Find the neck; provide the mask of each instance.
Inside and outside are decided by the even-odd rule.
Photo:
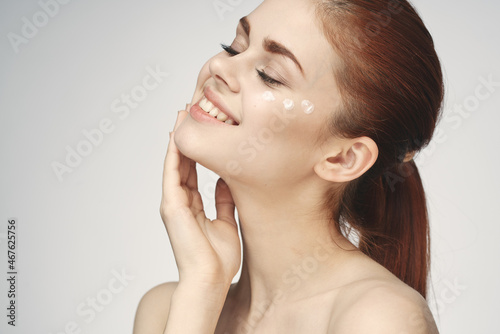
[[[308,186],[298,184],[285,186],[281,189],[260,189],[232,183],[230,187],[238,212],[243,248],[243,262],[241,276],[233,291],[238,304],[244,305],[244,312],[261,308],[272,303],[281,303],[286,300],[294,300],[311,296],[326,290],[325,282],[335,282],[334,278],[346,256],[353,253],[347,250],[356,250],[355,246],[339,233],[323,208],[319,206],[324,192],[318,193],[319,186],[310,182]]]

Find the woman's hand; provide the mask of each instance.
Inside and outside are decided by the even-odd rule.
[[[179,272],[179,283],[185,282],[206,286],[221,285],[230,285],[239,268],[241,259],[240,243],[234,213],[235,205],[229,188],[222,179],[218,180],[215,194],[217,219],[211,220],[205,216],[201,196],[198,190],[196,166],[196,162],[184,156],[177,148],[174,141],[175,131],[189,112],[180,110],[174,129],[170,134],[170,139],[164,165],[163,182],[163,189],[160,212],[170,239]]]

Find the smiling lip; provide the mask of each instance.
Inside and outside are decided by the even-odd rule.
[[[235,120],[235,119],[215,93],[207,86],[203,91],[204,95],[200,98],[198,102],[191,106],[189,113],[192,118],[197,121],[203,123],[209,123],[221,125],[232,126],[238,126],[239,122]],[[219,110],[219,114],[224,114],[227,120],[223,121],[218,117],[214,117],[211,113],[205,111],[200,105],[203,100],[207,103],[211,103],[213,106],[212,110],[217,109]]]
[[[193,119],[194,118],[197,121],[204,123],[210,123],[225,126],[234,126],[221,121],[212,116],[203,110],[199,105],[199,103],[197,103],[191,107],[189,113]]]
[[[237,124],[240,124],[240,121],[231,113],[223,102],[212,89],[208,86],[204,88],[204,96],[216,107],[230,118],[231,118],[236,121]]]

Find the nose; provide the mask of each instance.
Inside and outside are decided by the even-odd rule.
[[[234,57],[217,56],[212,59],[209,65],[209,69],[210,75],[214,78],[216,83],[220,88],[224,88],[228,89],[232,92],[237,93],[240,91],[240,84],[238,78],[238,72],[237,70],[238,66],[235,61]]]

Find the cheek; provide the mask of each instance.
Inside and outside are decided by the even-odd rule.
[[[315,106],[314,105],[311,101],[307,100],[302,100],[301,104],[302,110],[305,114],[309,115],[310,114],[314,111]]]
[[[278,138],[286,132],[296,118],[292,111],[285,110],[283,103],[284,98],[279,93],[266,90],[259,89],[244,101],[244,116],[247,121],[249,132],[255,135],[259,135],[265,137]]]
[[[282,146],[292,144],[309,131],[304,131],[310,118],[303,110],[302,102],[303,100],[274,91],[268,90],[259,90],[243,101],[245,126],[248,126],[248,132],[257,137],[267,144],[273,146],[273,144]],[[312,109],[311,103],[306,106]]]
[[[304,114],[308,115],[312,113],[315,108],[314,103],[309,100],[305,99],[296,99],[292,97],[291,98],[287,97],[278,96],[278,99],[272,91],[267,90],[262,93],[260,97],[263,101],[272,103],[274,108],[284,108],[284,110],[297,112],[295,109],[301,110]],[[281,100],[281,104],[279,103]]]

